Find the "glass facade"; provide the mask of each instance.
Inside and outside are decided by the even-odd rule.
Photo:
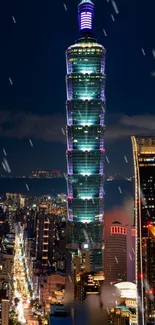
[[[66,54],[67,76],[66,75],[67,100],[66,104],[67,118],[67,157],[68,179],[68,217],[69,223],[68,227],[69,243],[70,246],[80,250],[82,244],[86,241],[84,233],[87,232],[92,241],[91,245],[93,262],[94,269],[102,268],[102,239],[103,225],[104,203],[104,156],[105,152],[104,145],[104,133],[105,127],[104,123],[105,105],[105,97],[104,93],[105,85],[105,51],[104,47],[97,43],[95,39],[92,35],[92,20],[94,9],[94,4],[90,0],[86,1],[82,1],[79,6],[79,24],[81,32],[81,36],[78,41],[67,49]]]
[[[137,302],[139,301],[137,310],[138,320],[138,325],[144,325],[150,322],[155,322],[155,300],[154,296],[155,290],[155,271],[154,273],[155,265],[155,137],[132,137],[132,141],[135,176],[135,215],[136,237],[136,280],[138,292]]]

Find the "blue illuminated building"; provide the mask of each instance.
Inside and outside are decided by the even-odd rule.
[[[90,0],[82,0],[78,7],[78,17],[80,33],[79,39],[67,49],[66,54],[67,74],[66,78],[67,92],[67,101],[66,105],[67,113],[67,157],[68,179],[68,230],[69,246],[76,255],[76,250],[80,250],[85,241],[86,243],[85,232],[88,234],[91,253],[92,269],[97,270],[102,269],[102,241],[103,225],[104,203],[104,157],[105,153],[104,144],[104,135],[105,127],[104,123],[105,107],[105,56],[106,52],[104,47],[97,42],[93,35],[92,25],[94,13],[94,3]]]
[[[67,312],[64,307],[65,306],[60,304],[50,305],[50,310],[49,325],[71,325],[73,324],[72,321],[71,313]]]

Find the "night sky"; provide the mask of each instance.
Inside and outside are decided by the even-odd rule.
[[[65,105],[66,97],[65,76],[66,72],[65,61],[65,51],[68,46],[74,43],[78,36],[77,10],[78,0],[36,0],[6,0],[1,3],[0,14],[1,45],[0,53],[0,156],[3,160],[3,147],[7,153],[7,158],[13,174],[29,174],[34,168],[66,170],[65,139],[61,128],[65,128]],[[155,131],[155,60],[152,52],[155,47],[154,17],[155,9],[155,0],[115,0],[120,14],[115,13],[111,0],[94,0],[95,7],[94,31],[99,43],[104,45],[107,51],[106,70],[107,79],[106,84],[106,96],[107,100],[105,145],[108,158],[110,163],[106,163],[106,175],[122,172],[127,175],[132,175],[132,160],[130,135],[153,135]],[[128,163],[125,162],[124,156],[127,156]],[[107,38],[104,34],[103,29],[107,32]],[[29,138],[33,143],[33,148],[30,144]],[[111,17],[111,13],[115,18],[114,22]],[[66,4],[67,10],[65,10],[64,2]],[[4,172],[1,167],[0,172]]]

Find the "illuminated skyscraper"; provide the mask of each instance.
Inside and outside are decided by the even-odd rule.
[[[113,222],[111,226],[110,233],[106,234],[105,249],[105,258],[104,262],[105,266],[105,276],[107,281],[112,282],[123,281],[127,281],[127,228],[120,223],[116,221],[114,222]]]
[[[94,13],[94,3],[90,0],[82,0],[78,7],[78,16],[80,33],[80,37],[75,44],[69,47],[66,52],[67,70],[66,82],[67,86],[67,155],[68,181],[68,217],[69,223],[68,228],[69,246],[75,253],[79,250],[87,248],[91,250],[91,261],[92,269],[102,269],[102,242],[104,203],[104,191],[103,187],[104,183],[104,129],[105,97],[104,93],[105,83],[105,48],[97,42],[93,35],[92,24]]]
[[[1,319],[1,324],[4,325],[8,325],[9,323],[9,307],[10,303],[8,299],[2,299]]]
[[[123,207],[121,208],[116,208],[112,209],[106,213],[105,212],[104,219],[104,242],[105,246],[104,251],[104,264],[105,280],[111,282],[124,281],[135,282],[135,226],[129,225],[130,220],[132,223],[133,221],[128,214],[125,208]],[[129,208],[135,212],[132,205],[131,209],[129,204]]]
[[[132,141],[135,176],[135,212],[136,242],[136,280],[139,298],[139,305],[137,309],[138,321],[138,325],[142,325],[155,322],[155,274],[154,269],[155,271],[155,137],[132,137]]]
[[[80,301],[83,302],[88,296],[93,295],[91,296],[98,295],[99,295],[101,287],[101,286],[104,282],[104,273],[102,272],[82,272],[84,273],[77,274],[75,280],[75,299]]]
[[[49,235],[50,223],[49,216],[47,213],[47,207],[45,206],[40,206],[40,209],[37,216],[36,236],[36,259],[40,264],[43,268],[47,268],[49,264],[48,260],[49,246]]]

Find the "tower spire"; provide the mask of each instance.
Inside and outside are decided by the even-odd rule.
[[[79,27],[80,31],[85,31],[83,32],[91,31],[92,29],[92,24],[94,13],[94,3],[90,0],[82,0],[79,5],[78,8],[78,15]]]

